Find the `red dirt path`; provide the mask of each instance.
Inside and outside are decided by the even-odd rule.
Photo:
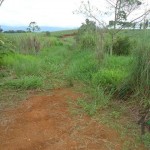
[[[103,125],[99,124],[95,121],[90,118],[90,117],[78,115],[76,116],[71,115],[68,109],[67,99],[75,100],[81,96],[81,94],[74,92],[70,89],[58,89],[53,91],[52,91],[50,95],[46,96],[34,96],[23,102],[21,106],[16,109],[12,110],[7,110],[3,113],[3,117],[0,121],[0,150],[111,150],[109,149],[116,150],[121,150],[122,144],[119,139],[120,139],[117,133],[111,129],[108,128]]]

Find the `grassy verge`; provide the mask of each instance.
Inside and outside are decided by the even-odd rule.
[[[114,93],[116,93],[122,84],[126,82],[131,73],[133,63],[135,59],[133,55],[125,56],[109,56],[106,54],[103,61],[99,61],[96,56],[94,50],[79,50],[71,46],[74,42],[73,39],[63,39],[63,43],[55,37],[45,37],[45,35],[41,35],[43,36],[37,39],[43,44],[42,49],[37,53],[33,52],[31,46],[31,53],[29,47],[24,47],[28,49],[25,54],[23,49],[19,50],[19,43],[18,41],[16,53],[4,56],[2,61],[3,69],[0,70],[0,89],[2,97],[0,101],[3,103],[10,95],[6,91],[13,93],[17,97],[21,97],[22,93],[27,93],[31,90],[45,90],[55,88],[57,87],[74,86],[76,87],[76,83],[81,83],[85,86],[79,89],[88,94],[88,96],[84,99],[79,99],[76,105],[81,106],[79,112],[83,111],[90,115],[95,119],[116,129],[122,136],[124,138],[128,135],[134,138],[127,140],[125,147],[127,147],[126,145],[132,149],[136,149],[140,140],[139,128],[136,124],[136,118],[134,118],[134,113],[136,117],[136,112],[130,110],[135,106],[137,101],[116,101],[116,96],[114,100]],[[144,140],[145,144],[149,146],[148,143],[149,136],[145,134]],[[134,143],[132,140],[136,138],[138,142]],[[15,97],[12,97],[11,103],[16,103],[13,101]],[[6,102],[4,105],[7,106]]]

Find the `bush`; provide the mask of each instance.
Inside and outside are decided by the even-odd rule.
[[[76,35],[76,40],[78,47],[82,50],[88,49],[92,49],[96,48],[97,40],[96,27],[97,29],[96,24],[96,23],[92,21],[91,21],[88,19],[86,19],[86,22],[82,24],[82,25],[78,30],[77,37]]]
[[[118,55],[129,55],[131,48],[132,45],[130,40],[129,37],[125,36],[126,37],[120,36],[119,37],[118,36],[113,44],[113,54]]]
[[[87,33],[83,33],[85,34],[79,36],[77,42],[78,47],[82,50],[91,49],[92,49],[92,50],[96,48],[96,35],[95,35],[91,33],[85,32]]]

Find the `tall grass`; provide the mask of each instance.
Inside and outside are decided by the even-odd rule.
[[[3,58],[3,65],[7,67],[13,71],[17,76],[28,75],[26,76],[31,75],[40,75],[42,67],[41,64],[42,66],[42,60],[41,60],[38,58],[34,56],[29,55],[17,54],[11,54],[13,55],[8,55]]]
[[[34,89],[41,88],[43,85],[43,79],[41,77],[31,76],[22,76],[22,77],[18,79],[10,80],[6,81],[3,86],[5,86],[11,89],[18,89],[23,90]]]
[[[68,68],[68,72],[67,70],[66,75],[70,78],[74,80],[79,80],[87,83],[91,82],[92,76],[92,74],[98,70],[99,66],[98,61],[96,60],[92,51],[79,51],[74,53],[72,59],[71,57],[71,62]]]
[[[62,46],[63,44],[60,39],[56,38],[58,37],[48,36],[44,36],[43,34],[37,33],[27,33],[19,34],[15,33],[17,34],[7,34],[6,37],[12,41],[15,46],[16,51],[20,53],[27,54],[36,54],[40,52],[41,50],[52,47],[53,46],[60,46],[60,45]]]
[[[147,101],[147,104],[148,102],[150,106],[150,101],[148,100],[150,97],[150,45],[146,45],[144,44],[140,46],[139,47],[135,55],[135,60],[132,72],[130,78],[131,81],[133,86],[134,86],[134,88],[139,94],[140,95],[145,99],[146,97]]]

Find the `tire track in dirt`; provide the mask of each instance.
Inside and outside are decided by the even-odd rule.
[[[118,134],[113,130],[98,123],[87,116],[73,116],[69,113],[67,101],[68,99],[75,100],[83,95],[74,92],[70,89],[65,89],[61,89],[53,90],[50,95],[44,96],[33,96],[28,99],[21,104],[17,109],[12,110],[8,110],[3,113],[3,117],[0,123],[0,150],[111,150],[122,150],[122,143],[120,139]]]

